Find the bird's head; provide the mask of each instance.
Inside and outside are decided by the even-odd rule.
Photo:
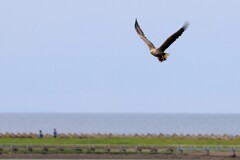
[[[158,56],[158,60],[161,62],[165,61],[169,55],[169,53],[163,53],[159,58]]]

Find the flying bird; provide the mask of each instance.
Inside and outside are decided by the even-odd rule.
[[[160,62],[162,62],[166,60],[169,55],[169,53],[163,52],[180,36],[181,36],[184,31],[188,28],[189,24],[187,21],[184,24],[180,29],[169,37],[167,39],[159,48],[155,48],[155,47],[152,42],[148,40],[145,36],[136,19],[135,24],[135,29],[138,34],[142,40],[146,43],[150,50],[150,52],[153,56],[157,57]]]

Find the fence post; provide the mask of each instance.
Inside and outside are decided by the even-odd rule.
[[[1,144],[0,149],[0,154],[2,154],[3,150],[3,146]]]
[[[48,151],[48,147],[45,145],[43,145],[42,148],[42,153],[47,153]]]
[[[207,154],[208,157],[210,155],[210,151],[209,147],[205,147],[204,151],[205,150]]]
[[[177,155],[180,151],[181,154],[183,154],[183,149],[180,145],[180,147],[177,147]]]
[[[31,152],[30,153],[33,151],[33,147],[30,145],[28,145],[26,146],[27,152]]]
[[[237,149],[233,148],[232,149],[233,154],[232,157],[236,157],[236,150]]]

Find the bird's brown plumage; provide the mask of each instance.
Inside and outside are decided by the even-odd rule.
[[[155,48],[155,47],[152,42],[147,39],[144,34],[139,25],[137,21],[137,20],[136,18],[135,25],[135,29],[140,37],[148,46],[150,50],[154,48]]]
[[[142,40],[146,43],[150,50],[150,53],[155,56],[158,57],[159,61],[161,61],[161,62],[167,59],[168,53],[164,53],[164,52],[175,40],[181,36],[184,31],[188,28],[189,24],[188,22],[185,22],[183,26],[176,32],[169,37],[160,47],[156,49],[152,42],[147,39],[139,25],[136,18],[135,25],[135,29],[138,34]]]
[[[169,37],[158,49],[159,50],[163,52],[178,38],[181,36],[184,31],[188,28],[189,24],[188,22],[184,22],[186,23],[176,32]]]

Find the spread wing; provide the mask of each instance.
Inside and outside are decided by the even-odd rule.
[[[139,25],[137,21],[137,20],[136,18],[135,25],[135,29],[138,34],[143,41],[147,44],[150,50],[153,49],[155,49],[155,47],[152,43],[152,42],[147,39],[144,34]]]
[[[188,28],[189,24],[188,22],[185,22],[183,26],[176,32],[169,37],[157,50],[162,51],[160,52],[164,52],[177,38],[182,35],[183,32]]]

